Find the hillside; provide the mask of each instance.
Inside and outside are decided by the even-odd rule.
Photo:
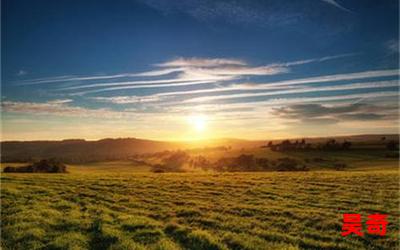
[[[168,150],[189,149],[202,149],[207,148],[211,150],[220,147],[227,147],[235,149],[248,148],[257,148],[266,144],[268,140],[260,140],[256,141],[235,139],[219,139],[188,142],[172,142],[149,140],[133,138],[120,138],[116,139],[103,139],[95,141],[88,141],[81,139],[74,139],[58,141],[9,141],[1,142],[1,162],[28,162],[36,159],[49,158],[56,158],[67,163],[93,162],[129,159],[135,155],[159,152]],[[319,143],[325,141],[330,138],[334,138],[339,141],[348,140],[360,144],[383,144],[390,140],[398,140],[398,135],[358,135],[350,136],[309,138],[305,139],[310,143]],[[276,143],[282,140],[272,140]],[[381,141],[384,136],[385,140]]]
[[[127,138],[123,139],[104,139],[96,141],[76,140],[50,141],[15,141],[3,142],[1,143],[2,153],[2,162],[29,161],[35,158],[58,158],[67,162],[75,162],[98,161],[120,159],[124,159],[137,154],[149,153],[167,150],[179,149],[180,145],[176,143],[146,140],[131,138]]]

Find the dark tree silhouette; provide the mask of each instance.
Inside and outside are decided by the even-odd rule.
[[[389,141],[386,145],[386,148],[391,151],[395,151],[399,150],[399,143],[393,140]]]
[[[63,164],[55,160],[51,159],[49,160],[41,160],[30,165],[19,167],[11,167],[9,166],[4,169],[3,172],[10,173],[66,173],[67,171],[67,167]]]

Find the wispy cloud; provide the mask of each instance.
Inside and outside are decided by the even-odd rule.
[[[389,106],[380,106],[363,103],[327,105],[310,103],[308,104],[297,104],[279,108],[274,108],[274,114],[285,119],[295,120],[299,120],[307,122],[311,119],[329,119],[335,122],[353,120],[359,120],[364,121],[371,120],[394,119],[393,115],[395,115],[398,107],[397,105]]]
[[[156,94],[140,96],[132,95],[134,96],[122,96],[100,97],[90,97],[90,99],[96,100],[104,102],[117,103],[121,103],[125,104],[129,103],[148,102],[153,102],[165,100],[169,97],[184,96],[188,95],[201,94],[206,94],[224,92],[237,91],[244,90],[238,85],[234,85],[227,87],[209,88],[196,90],[178,91],[171,91],[158,93]],[[286,89],[299,88],[294,86],[279,86],[277,87],[272,87],[268,90],[275,90]],[[121,100],[125,100],[122,103]]]
[[[398,87],[398,80],[392,81],[385,81],[377,82],[361,83],[349,84],[332,86],[316,87],[305,87],[296,89],[279,91],[272,91],[257,93],[243,93],[228,95],[222,95],[201,97],[189,99],[184,101],[189,103],[192,102],[204,102],[218,100],[242,98],[254,97],[271,96],[293,94],[297,94],[315,92],[321,92],[338,91],[347,90],[366,89],[383,88],[394,87]]]
[[[209,83],[219,83],[242,79],[248,76],[262,76],[282,74],[290,71],[290,66],[293,66],[317,62],[322,62],[355,55],[356,54],[343,54],[339,55],[280,63],[275,63],[262,66],[252,66],[242,60],[226,59],[218,58],[214,59],[206,58],[179,58],[155,65],[156,69],[149,71],[129,74],[133,76],[149,77],[167,75],[175,72],[174,76],[163,79],[153,79],[125,81],[99,82],[66,87],[58,89],[62,91],[68,90],[89,89],[75,94],[81,94],[94,93],[108,91],[144,88],[160,88],[174,86],[186,86]],[[62,78],[55,81],[57,82],[62,81],[90,80],[102,80],[105,76],[99,77],[94,76],[92,77],[73,77],[69,79]],[[119,75],[107,76],[110,79],[129,75],[127,74],[121,74]],[[47,78],[46,83],[51,82]]]
[[[136,75],[134,74],[125,73],[123,74],[108,75],[98,76],[61,76],[51,77],[36,79],[32,79],[19,82],[18,85],[33,85],[51,83],[68,82],[81,81],[98,80],[111,79],[129,77],[133,77]]]
[[[185,110],[195,110],[199,112],[215,112],[222,109],[236,109],[240,108],[245,109],[258,109],[266,107],[283,106],[294,104],[311,103],[317,102],[320,103],[334,103],[338,102],[349,101],[353,102],[359,100],[364,100],[368,99],[372,101],[372,100],[382,98],[386,98],[386,100],[393,97],[395,101],[393,101],[397,103],[398,91],[394,91],[388,90],[389,91],[384,91],[364,93],[360,93],[354,94],[346,93],[338,95],[330,96],[302,97],[278,97],[260,101],[256,100],[246,100],[241,102],[231,103],[221,103],[217,104],[213,103],[209,103],[205,104],[201,103],[194,103],[181,106],[172,105],[172,109],[173,109],[177,112],[181,112]]]
[[[157,96],[142,96],[144,97],[138,96],[115,96],[113,97],[92,97],[91,99],[96,101],[103,102],[118,104],[126,104],[143,103],[160,101],[161,99],[161,97]]]
[[[337,8],[347,12],[352,12],[352,11],[344,7],[338,3],[336,2],[338,1],[332,0],[322,0],[322,1],[327,3]]]
[[[126,117],[128,113],[126,112],[120,112],[102,108],[98,109],[90,109],[76,106],[72,106],[68,105],[69,100],[52,100],[54,101],[43,102],[45,103],[33,102],[24,102],[4,101],[1,103],[3,112],[19,113],[39,115],[52,115],[61,116],[84,117],[112,117],[117,118]]]
[[[208,58],[181,58],[183,57],[175,59],[163,63],[155,64],[156,66],[165,67],[206,67],[206,68],[210,67],[229,66],[229,65],[244,66],[248,64],[242,60],[234,59],[214,58],[216,59]]]
[[[251,84],[250,83],[236,84],[226,87],[211,88],[196,90],[170,91],[144,96],[133,98],[134,102],[139,99],[157,100],[161,100],[161,97],[170,96],[181,96],[199,94],[209,94],[236,91],[271,91],[283,89],[281,92],[253,93],[229,95],[199,97],[188,102],[195,102],[222,99],[227,99],[239,97],[262,96],[290,93],[297,93],[319,91],[328,91],[350,89],[379,88],[398,86],[398,80],[384,81],[371,81],[363,83],[359,83],[334,86],[328,86],[321,88],[310,88],[305,85],[318,83],[333,82],[373,78],[399,76],[399,70],[380,70],[378,71],[368,71],[344,74],[330,75],[306,78],[302,78],[275,82]],[[91,91],[94,92],[99,92],[111,90],[122,90],[138,88],[142,88],[144,86],[124,86]],[[157,85],[157,87],[168,87],[172,85]],[[108,100],[113,101],[112,96],[111,98],[103,99],[103,101]],[[149,86],[154,88],[154,85]]]
[[[260,66],[252,66],[243,60],[219,58],[183,58],[181,57],[161,63],[155,64],[156,69],[149,71],[134,73],[125,73],[110,75],[78,76],[61,76],[27,80],[20,81],[18,85],[30,85],[54,83],[65,82],[79,82],[103,80],[109,80],[123,78],[150,77],[167,75],[173,73],[178,73],[177,76],[171,79],[157,80],[121,81],[109,83],[83,84],[80,88],[88,87],[111,86],[118,84],[122,85],[133,84],[146,84],[177,81],[182,80],[194,80],[213,79],[217,81],[224,80],[229,80],[235,77],[257,75],[272,75],[286,73],[290,70],[289,67],[299,65],[317,62],[321,62],[357,55],[356,53],[343,54],[288,62],[276,63]]]
[[[384,43],[384,45],[391,55],[392,54],[398,54],[399,52],[399,41],[396,39],[392,39],[388,41]]]
[[[122,86],[112,87],[102,88],[77,92],[72,93],[71,95],[84,95],[90,93],[95,93],[111,91],[118,90],[140,89],[151,88],[165,88],[183,86],[187,86],[198,85],[202,84],[215,83],[215,80],[200,80],[198,81],[171,81],[171,83],[163,84],[154,84],[136,85],[136,83],[133,84],[133,86]],[[69,89],[59,89],[63,91],[68,90]],[[130,85],[132,84],[127,84]]]
[[[22,70],[22,69],[18,71],[16,75],[19,76],[24,76],[28,74],[28,73],[26,70]]]
[[[283,63],[278,63],[272,65],[281,66],[287,66],[285,67],[291,66],[304,64],[316,62],[322,62],[330,60],[343,58],[352,56],[359,55],[359,53],[349,53],[345,54],[341,54],[332,56],[327,56],[325,57],[308,59],[295,61],[291,62]]]
[[[324,7],[315,3],[314,1],[282,1],[278,0],[246,1],[216,0],[213,1],[203,0],[188,0],[184,1],[166,0],[140,0],[141,2],[165,15],[182,14],[193,18],[200,22],[211,24],[218,21],[236,25],[251,25],[259,27],[269,28],[280,27],[290,25],[295,25],[304,21],[315,21],[313,18],[320,9]],[[327,8],[333,6],[347,12],[352,12],[339,4],[334,0],[323,0]],[[332,17],[319,16],[317,25],[323,23],[329,23]],[[342,24],[343,18],[337,18],[335,23]]]

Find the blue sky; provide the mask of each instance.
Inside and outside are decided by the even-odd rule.
[[[88,1],[4,0],[2,4],[2,108],[3,140],[57,139],[70,138],[138,137],[156,139],[182,140],[224,137],[259,139],[305,136],[325,136],[329,134],[394,133],[398,132],[398,61],[399,57],[398,36],[398,1],[342,1],[336,0],[270,1],[190,0],[186,1],[140,0]]]

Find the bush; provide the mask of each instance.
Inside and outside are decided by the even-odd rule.
[[[339,170],[337,171],[344,170],[347,166],[347,164],[343,163],[335,163],[333,166],[335,170]]]
[[[21,167],[13,167],[7,166],[9,167],[4,168],[3,172],[8,173],[66,173],[67,171],[67,167],[63,164],[57,161],[53,160],[42,160],[37,162],[36,162],[31,165],[29,165]]]
[[[284,157],[286,158],[279,158],[277,161],[276,166],[276,170],[279,171],[307,171],[309,170],[305,165],[299,164],[301,163],[297,160],[292,158]]]
[[[386,148],[391,151],[398,151],[399,149],[399,143],[393,140],[391,141],[390,141],[386,144]]]
[[[399,153],[397,152],[393,152],[395,153],[391,153],[385,154],[386,159],[387,158],[399,158]]]
[[[164,166],[160,164],[155,164],[157,165],[152,166],[152,172],[155,173],[164,173],[165,171]]]
[[[253,155],[247,154],[242,154],[236,157],[225,158],[221,158],[216,161],[214,165],[215,170],[223,172],[223,171],[234,172],[243,172],[266,171],[274,171],[274,162],[266,158],[257,158]]]

